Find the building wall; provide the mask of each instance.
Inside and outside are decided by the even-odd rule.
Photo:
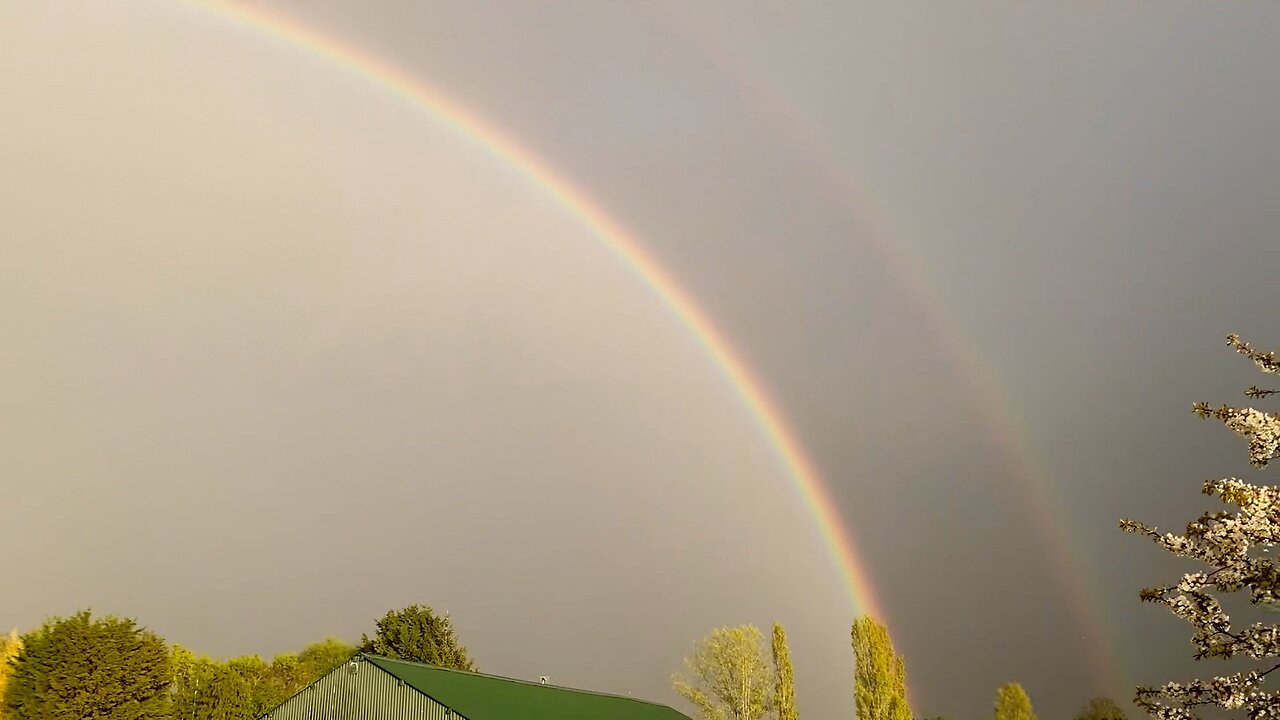
[[[318,680],[265,716],[269,720],[467,720],[446,707],[427,697],[379,668],[357,657],[357,662],[344,664]]]

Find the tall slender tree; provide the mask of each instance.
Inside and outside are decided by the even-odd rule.
[[[1009,682],[999,688],[994,705],[994,714],[995,720],[1037,720],[1033,710],[1030,698],[1022,686],[1016,682]]]
[[[778,720],[798,720],[794,682],[794,674],[785,629],[781,624],[775,623],[773,627],[772,642],[772,656],[775,672],[774,706]]]
[[[870,616],[861,616],[854,621],[851,633],[855,662],[855,703],[858,720],[911,720],[911,712],[908,701],[904,658],[895,652],[887,627]]]

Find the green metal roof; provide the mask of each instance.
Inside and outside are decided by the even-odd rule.
[[[668,706],[627,697],[578,690],[514,679],[455,670],[377,656],[365,655],[367,661],[469,720],[690,720],[687,716]]]

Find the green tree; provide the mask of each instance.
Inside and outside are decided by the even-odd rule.
[[[1075,716],[1074,720],[1127,720],[1126,713],[1111,699],[1107,697],[1095,697],[1089,701],[1085,707]]]
[[[775,672],[775,683],[774,706],[778,720],[799,720],[796,704],[793,670],[785,630],[781,624],[775,623],[773,627],[772,644],[772,656]]]
[[[444,667],[474,672],[478,670],[465,647],[461,645],[450,619],[446,616],[439,616],[428,606],[413,605],[398,611],[390,611],[378,621],[374,638],[363,635],[359,648],[360,652],[413,661]]]
[[[998,689],[994,706],[995,720],[1036,720],[1029,696],[1020,684],[1016,682],[1009,682]]]
[[[772,709],[775,688],[774,675],[768,661],[769,653],[760,630],[753,625],[748,624],[735,627],[717,628],[695,644],[694,651],[685,661],[687,675],[674,674],[673,688],[698,709],[702,720],[759,720]]]
[[[13,668],[13,664],[22,648],[22,639],[15,628],[6,636],[0,637],[0,720],[6,717],[4,697],[5,698],[7,684]]]
[[[908,701],[904,658],[895,652],[887,627],[869,616],[861,616],[854,621],[851,633],[852,643],[855,659],[855,703],[858,720],[911,720],[911,712]]]
[[[263,680],[266,687],[265,695],[270,703],[268,710],[278,705],[310,684],[314,678],[309,675],[308,669],[296,654],[286,653],[275,657],[267,668]]]
[[[276,656],[269,665],[258,656],[237,657],[224,663],[195,654],[183,647],[175,646],[172,655],[174,717],[181,720],[252,720],[271,710],[311,683],[347,660],[356,650],[351,646],[332,638],[308,646],[299,654],[284,654]]]
[[[357,652],[355,647],[339,639],[330,637],[322,641],[310,644],[297,657],[304,668],[305,675],[309,678],[308,683],[313,682],[349,660]]]
[[[252,718],[259,717],[282,703],[311,682],[306,677],[297,656],[290,654],[277,655],[270,664],[257,655],[233,658],[226,663],[226,668],[242,683],[246,693]]]
[[[172,655],[172,706],[174,720],[251,720],[257,717],[252,688],[245,678],[233,671],[225,664],[195,654],[183,647],[175,646]]]
[[[8,720],[164,720],[170,716],[169,686],[172,679],[169,652],[163,640],[153,633],[136,625],[135,620],[109,616],[94,620],[87,609],[67,618],[52,618],[36,630],[22,636],[23,648],[16,658],[5,699]]]

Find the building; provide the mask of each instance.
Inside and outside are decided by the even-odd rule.
[[[632,698],[443,668],[359,653],[351,661],[331,671],[266,715],[264,720],[690,720],[687,716],[667,706]]]

